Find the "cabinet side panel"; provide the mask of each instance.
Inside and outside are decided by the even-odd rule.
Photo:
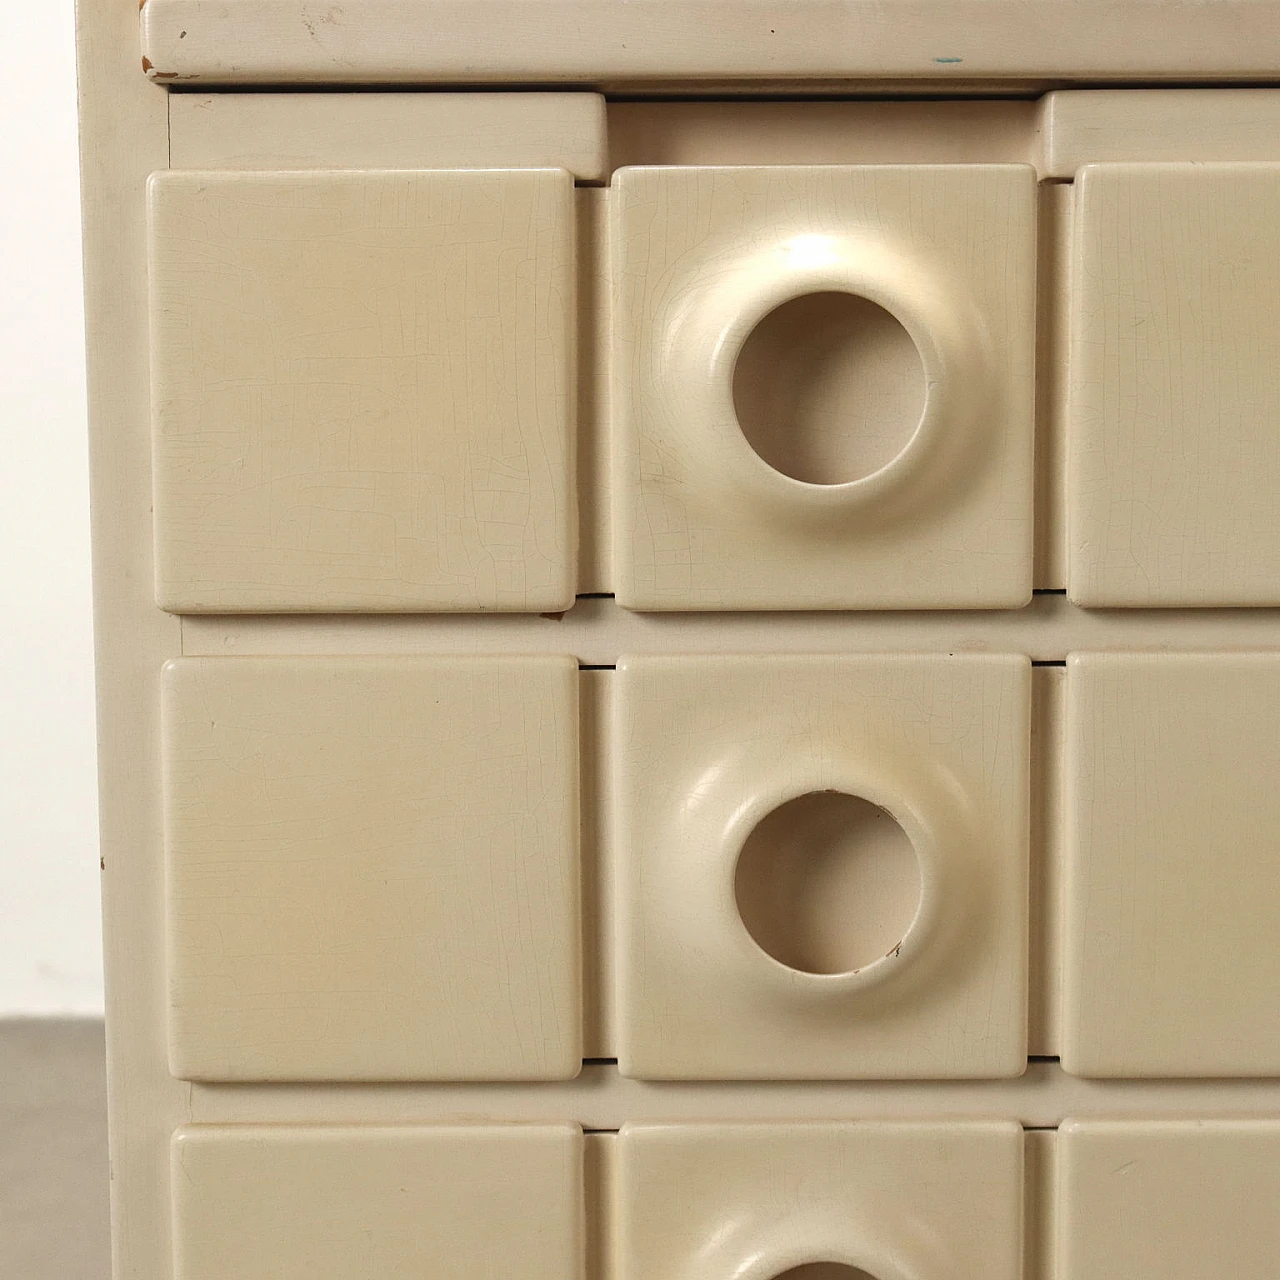
[[[168,1226],[161,1208],[167,1201],[167,1118],[181,1109],[180,1086],[165,1073],[161,1018],[163,975],[158,961],[161,912],[157,686],[161,662],[181,652],[180,622],[154,608],[151,555],[146,256],[144,206],[146,177],[168,164],[167,95],[142,77],[139,66],[136,0],[89,0],[78,7],[78,33],[93,530],[101,825],[112,1174],[114,1275],[121,1280],[169,1274]]]

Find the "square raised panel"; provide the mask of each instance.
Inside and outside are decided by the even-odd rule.
[[[175,1280],[388,1280],[398,1277],[438,1280],[582,1280],[584,1250],[582,1132],[572,1125],[548,1126],[400,1127],[190,1127],[175,1134],[171,1154]]]
[[[1276,518],[1276,495],[1280,490],[1280,364],[1275,355],[1280,339],[1280,237],[1280,164],[1162,164],[1086,166],[1077,179],[1069,379],[1068,548],[1070,597],[1088,607],[1280,605],[1280,523]]]
[[[216,1080],[556,1079],[576,1076],[581,1064],[578,851],[577,663],[568,658],[351,658],[181,658],[164,669],[163,736],[171,1068],[181,1078]]]
[[[618,666],[612,767],[619,885],[619,1059],[624,1075],[652,1079],[784,1079],[1010,1077],[1026,1067],[1029,717],[1030,668],[1021,656],[629,656]]]
[[[159,604],[176,612],[371,611],[532,611],[564,609],[573,601],[575,550],[572,335],[575,326],[573,179],[561,170],[471,171],[170,172],[153,175],[149,191],[156,571]]]
[[[1015,1123],[1014,1122],[627,1125],[618,1137],[615,1273],[617,1280],[817,1280],[912,1280],[925,1276],[1022,1280],[1023,1132]]]
[[[1067,1121],[1057,1136],[1057,1275],[1060,1280],[1274,1280],[1280,1273],[1280,1124],[1274,1120],[1216,1121],[1187,1119],[1151,1121]]]
[[[1280,813],[1279,654],[1082,654],[1071,657],[1067,675],[1065,1000],[1062,1057],[1067,1070],[1085,1076],[1143,1077],[1280,1076],[1280,1022],[1275,1011],[1280,982]]]
[[[1010,165],[622,169],[614,175],[611,231],[613,259],[614,560],[619,602],[636,609],[1014,608],[1027,604],[1032,588],[1032,455],[1036,253],[1036,182],[1030,167]]]

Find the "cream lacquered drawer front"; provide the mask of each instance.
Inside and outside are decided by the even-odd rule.
[[[1062,215],[1075,229],[1060,279],[1047,278],[1044,205],[1057,202],[1028,165],[800,165],[619,167],[596,220],[564,170],[175,171],[152,178],[149,213],[157,601],[175,613],[543,612],[566,609],[586,578],[633,610],[1010,609],[1064,580],[1035,556],[1035,540],[1066,547],[1070,597],[1086,607],[1277,605],[1269,422],[1277,396],[1264,354],[1273,335],[1266,210],[1277,180],[1273,164],[1086,165]],[[1060,411],[1042,392],[1062,366],[1062,435],[1034,441],[1037,299],[1068,314],[1041,353],[1041,415]],[[608,384],[581,424],[577,369]],[[591,293],[599,324],[583,324],[582,276],[603,270]]]
[[[574,592],[572,345],[574,328],[572,179],[565,171],[173,173],[154,176],[150,196],[157,584],[160,605],[179,612],[538,610],[568,607]]]
[[[1032,475],[1036,188],[1030,166],[626,169],[615,174],[612,195],[614,490],[614,565],[620,602],[637,609],[917,608],[1019,607],[1028,603],[1032,585]],[[820,342],[843,322],[854,366],[845,373],[858,389],[836,422],[804,427],[793,404],[810,394],[815,365],[784,363],[792,347]],[[857,313],[803,314],[796,306],[840,298],[859,299]]]

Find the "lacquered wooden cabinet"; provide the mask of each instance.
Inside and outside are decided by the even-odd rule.
[[[1280,1180],[1280,926],[1273,781],[1280,758],[1279,310],[1280,76],[1271,3],[1028,3],[604,0],[237,0],[103,0],[80,13],[117,1280],[694,1280],[1272,1280],[1280,1269],[1273,1205]]]

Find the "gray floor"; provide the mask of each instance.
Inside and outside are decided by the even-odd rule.
[[[0,1019],[0,1276],[21,1280],[109,1280],[108,1181],[103,1027],[99,1020]]]

